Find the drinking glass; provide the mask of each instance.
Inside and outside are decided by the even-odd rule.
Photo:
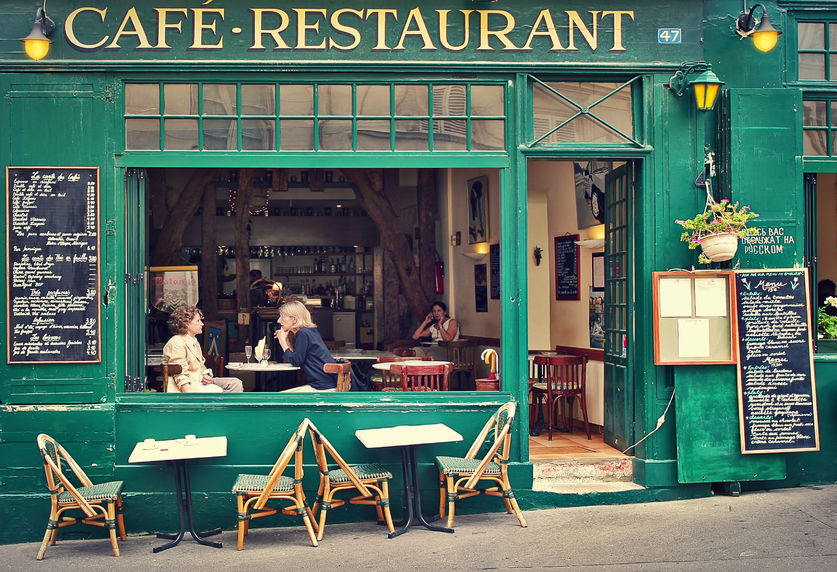
[[[245,345],[244,349],[245,355],[247,359],[247,363],[249,364],[253,349],[252,345]]]
[[[269,348],[265,347],[262,351],[262,357],[264,362],[269,364],[269,359],[271,354],[271,350]]]

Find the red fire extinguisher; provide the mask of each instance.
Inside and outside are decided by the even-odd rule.
[[[438,253],[436,257],[435,270],[435,276],[436,294],[444,294],[444,264],[440,257],[439,258]]]

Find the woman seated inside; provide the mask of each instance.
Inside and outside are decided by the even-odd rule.
[[[457,341],[459,337],[459,329],[457,321],[447,314],[447,307],[442,301],[435,301],[432,306],[431,311],[412,335],[413,340],[429,337],[430,343],[429,347],[418,346],[414,348],[417,355],[430,355],[437,359],[446,359],[446,349],[438,347],[439,341]]]
[[[166,392],[243,392],[243,385],[240,379],[233,377],[214,377],[211,369],[207,368],[201,347],[195,336],[201,333],[203,328],[203,313],[194,306],[180,306],[173,311],[167,322],[169,329],[174,335],[164,346],[163,355],[169,365],[179,365],[182,369],[181,373],[170,376],[166,381]]]
[[[308,310],[300,301],[290,301],[282,305],[279,309],[279,317],[278,322],[280,326],[275,335],[283,350],[283,360],[302,369],[307,383],[301,386],[284,391],[286,392],[336,392],[337,375],[323,372],[324,363],[335,363],[314,323]]]

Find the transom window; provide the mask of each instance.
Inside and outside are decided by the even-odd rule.
[[[640,145],[634,138],[632,85],[638,77],[624,83],[594,82],[544,82],[530,75],[532,84],[533,116],[533,140],[529,146],[549,144],[586,143],[628,143]]]
[[[503,84],[441,83],[404,84],[340,84],[218,83],[126,83],[125,88],[125,144],[127,150],[208,150],[270,151],[283,150],[308,151],[501,151],[505,149],[505,94]]]
[[[798,47],[798,72],[800,81],[837,81],[837,21],[805,21],[797,23]]]

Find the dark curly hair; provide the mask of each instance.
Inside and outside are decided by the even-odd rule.
[[[168,328],[174,335],[185,334],[187,326],[198,313],[203,318],[203,313],[197,307],[193,306],[184,305],[176,308],[171,314],[167,321]]]

